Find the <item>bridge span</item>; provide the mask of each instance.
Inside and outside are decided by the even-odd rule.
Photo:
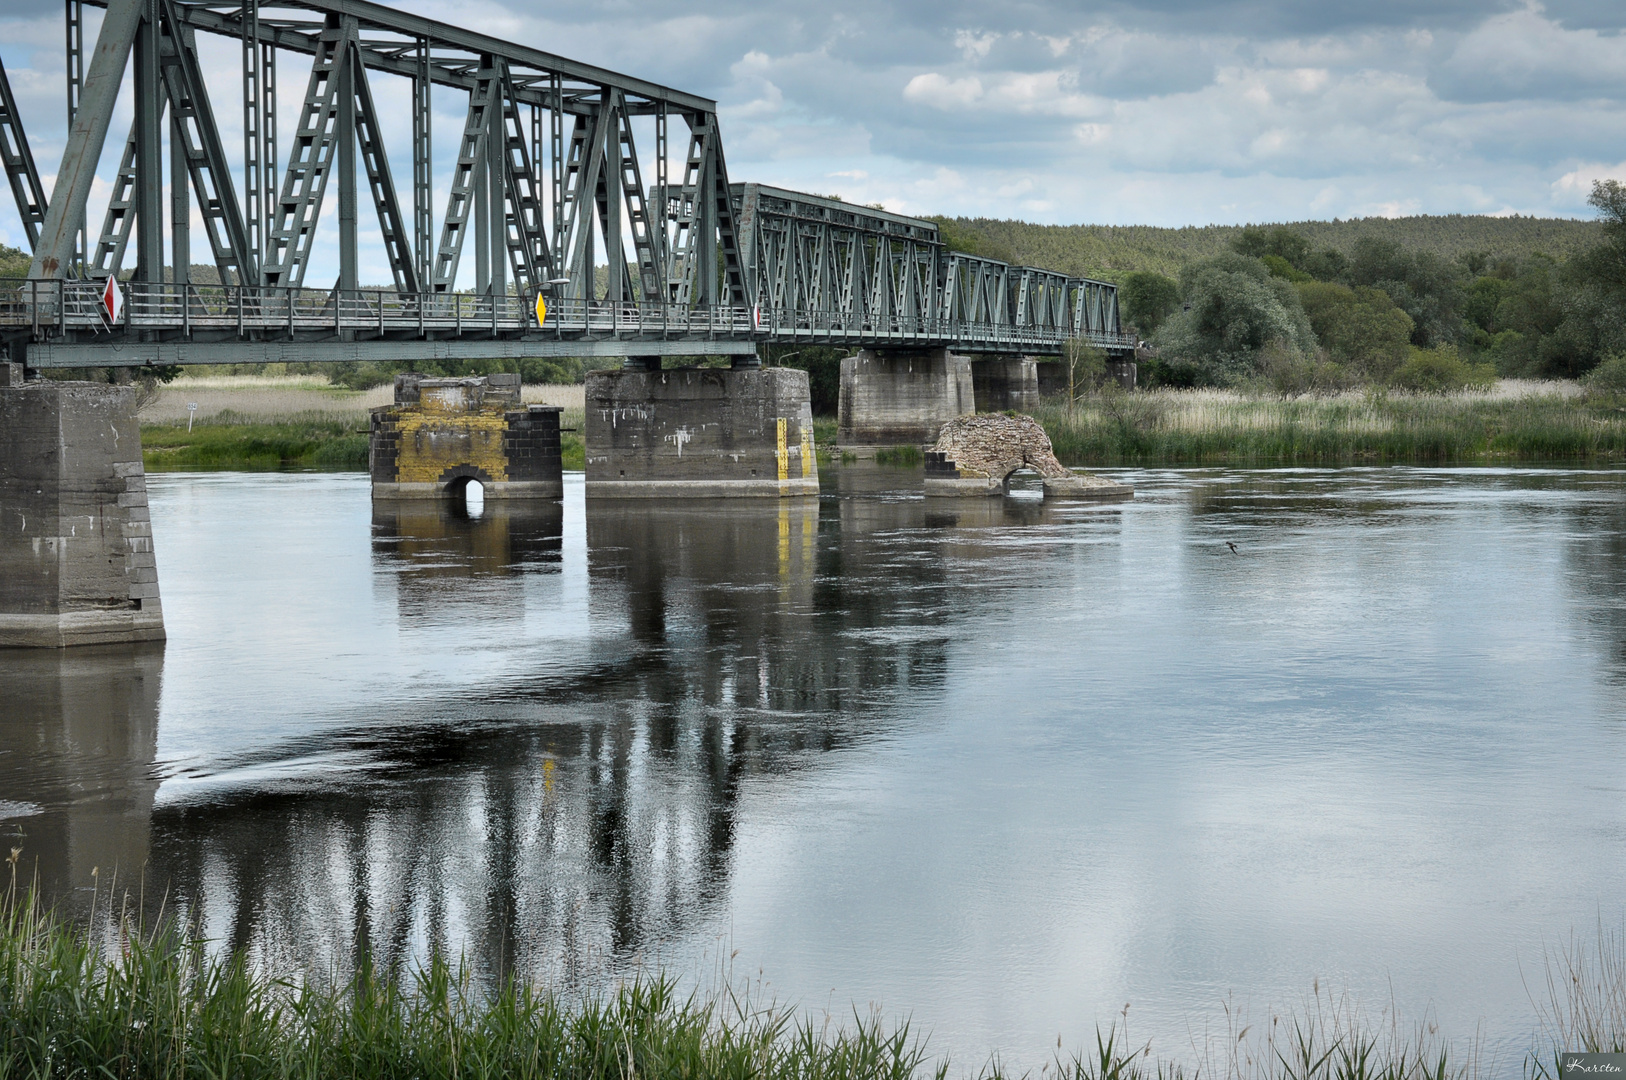
[[[620,360],[587,376],[587,492],[596,498],[817,494],[818,480],[806,372],[759,366],[765,344],[843,347],[840,439],[844,444],[929,443],[946,421],[979,408],[1022,408],[1037,398],[1036,361],[1082,343],[1122,360],[1132,353],[1112,284],[952,251],[933,221],[731,178],[714,100],[361,0],[65,0],[67,139],[48,194],[10,84],[0,63],[0,153],[32,256],[27,278],[0,279],[0,643],[57,645],[163,636],[133,397],[127,388],[40,380],[42,369],[266,362],[427,361],[569,356]],[[558,411],[523,407],[510,380],[445,381],[409,376],[373,422],[374,497],[442,497],[477,479],[498,499],[559,497]],[[454,155],[437,167],[432,106],[447,93],[464,110]],[[104,155],[118,162],[105,204],[89,198]],[[730,368],[668,367],[666,357],[732,356]],[[228,55],[240,63],[240,85],[207,76]],[[410,117],[410,152],[394,157],[385,145],[407,128]],[[242,125],[231,146],[218,119],[227,109]],[[131,104],[128,132],[112,131],[121,100]]]
[[[1075,337],[1117,353],[1133,347],[1121,331],[1113,285],[950,251],[933,222],[828,198],[730,180],[715,101],[361,0],[66,0],[68,136],[52,193],[46,195],[17,104],[0,66],[0,150],[33,257],[28,279],[0,282],[0,335],[12,359],[36,367],[392,358],[752,354],[761,342],[1045,355]],[[135,103],[108,203],[92,216],[89,198],[121,93]],[[241,54],[241,98],[217,102],[199,54],[201,36],[225,40]],[[397,188],[380,102],[411,102],[410,192]],[[466,102],[456,157],[437,171],[431,125],[436,94]],[[279,110],[292,103],[277,74],[293,55],[310,62],[291,146],[279,147]],[[242,114],[241,146],[228,148],[216,107]],[[378,243],[361,250],[363,203],[371,203]],[[93,50],[85,51],[86,10],[105,8]],[[362,282],[362,258],[391,277],[377,288]],[[119,281],[119,311],[105,302],[108,278]],[[319,263],[336,278],[310,283]]]

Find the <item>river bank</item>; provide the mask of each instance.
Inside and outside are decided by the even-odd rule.
[[[1155,390],[1094,395],[1076,403],[1070,415],[1064,403],[1052,398],[1035,411],[1064,464],[1099,467],[1149,465],[1328,466],[1360,464],[1496,464],[1551,461],[1613,462],[1626,459],[1626,401],[1586,398],[1573,383],[1503,381],[1490,391],[1435,394],[1366,391],[1290,398],[1215,390]],[[164,387],[141,410],[144,454],[148,470],[279,469],[365,470],[369,408],[389,403],[390,387],[354,392],[308,377],[279,378],[229,376],[185,379]],[[525,401],[562,405],[564,468],[584,468],[582,387],[578,385],[524,387]],[[821,450],[833,445],[836,426],[832,418],[820,418],[814,427]],[[919,464],[906,455],[894,464]]]
[[[1216,390],[1155,390],[1093,396],[1076,403],[1070,416],[1063,402],[1051,400],[1036,412],[1064,464],[1088,466],[1157,465],[1320,466],[1355,464],[1442,464],[1559,461],[1620,461],[1626,454],[1626,401],[1584,398],[1573,384],[1505,381],[1488,391],[1436,394],[1372,391],[1286,398]]]
[[[847,1018],[763,999],[761,982],[685,992],[668,974],[642,974],[600,991],[561,992],[518,975],[486,980],[439,954],[413,971],[379,970],[360,955],[348,976],[266,972],[243,957],[226,957],[168,922],[156,930],[143,929],[126,896],[120,917],[90,918],[98,933],[61,921],[15,883],[18,852],[12,852],[13,887],[0,906],[0,1076],[133,1076],[170,1080],[207,1076],[484,1077],[619,1080],[648,1077],[780,1080],[943,1080],[952,1074],[991,1080],[1009,1075],[996,1051],[974,1071],[929,1051],[930,1036],[872,1006]],[[1497,1070],[1481,1056],[1478,1038],[1452,1041],[1426,1013],[1404,1023],[1391,1005],[1376,1016],[1316,984],[1304,1003],[1251,1025],[1241,1011],[1225,1008],[1225,1030],[1192,1042],[1192,1060],[1174,1059],[1129,1039],[1127,1014],[1096,1028],[1094,1045],[1065,1050],[1060,1038],[1043,1073],[1064,1080],[1183,1080],[1208,1074],[1228,1080],[1476,1080]],[[1558,1048],[1620,1053],[1623,1047],[1623,938],[1600,930],[1597,942],[1548,958],[1549,1001],[1538,1003],[1524,1074],[1534,1080],[1555,1076]]]
[[[149,471],[317,469],[339,471],[367,469],[369,409],[391,402],[393,389],[387,386],[359,392],[336,387],[317,377],[213,376],[181,379],[163,386],[140,408],[144,463]],[[524,387],[525,402],[561,405],[563,414],[561,446],[565,468],[582,469],[585,455],[581,437],[582,386],[537,385]]]

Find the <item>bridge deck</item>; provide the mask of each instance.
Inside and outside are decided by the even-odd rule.
[[[391,289],[344,291],[270,287],[123,283],[123,313],[118,324],[109,322],[99,282],[14,279],[0,282],[0,333],[22,334],[44,348],[29,348],[34,366],[62,366],[119,361],[91,361],[84,355],[91,349],[128,353],[127,362],[184,362],[193,350],[198,362],[250,362],[220,347],[237,341],[250,353],[256,345],[279,344],[278,359],[291,359],[286,346],[346,342],[437,341],[443,353],[451,343],[466,342],[471,356],[488,355],[493,339],[509,343],[503,354],[636,353],[640,342],[661,353],[739,352],[744,344],[793,342],[879,348],[952,348],[973,352],[1058,354],[1067,334],[1052,328],[895,315],[883,319],[843,312],[559,299],[548,304],[545,319],[539,326],[529,297],[456,293],[401,294]],[[1086,333],[1084,340],[1116,352],[1133,347],[1133,340],[1122,334]],[[368,359],[374,350],[350,350],[341,355],[315,350],[308,359]],[[593,346],[607,341],[621,344],[611,351]],[[150,345],[167,344],[161,361]]]

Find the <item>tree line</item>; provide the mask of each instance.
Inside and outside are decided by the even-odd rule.
[[[1148,381],[1168,385],[1234,385],[1263,377],[1284,390],[1327,388],[1371,381],[1435,390],[1503,377],[1572,378],[1586,375],[1610,357],[1626,354],[1626,189],[1613,180],[1596,182],[1590,200],[1599,215],[1595,241],[1562,259],[1539,251],[1510,256],[1472,249],[1451,257],[1379,236],[1358,237],[1349,252],[1317,246],[1297,228],[1253,226],[1240,230],[1224,252],[1187,263],[1175,278],[1149,269],[1125,274],[1119,283],[1122,316],[1155,348],[1156,358],[1143,369]]]

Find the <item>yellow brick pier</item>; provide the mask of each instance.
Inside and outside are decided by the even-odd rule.
[[[397,376],[395,404],[372,410],[370,462],[374,499],[447,499],[459,496],[470,481],[479,481],[487,499],[557,499],[562,497],[558,406],[522,404],[518,375],[441,379],[410,375]]]

